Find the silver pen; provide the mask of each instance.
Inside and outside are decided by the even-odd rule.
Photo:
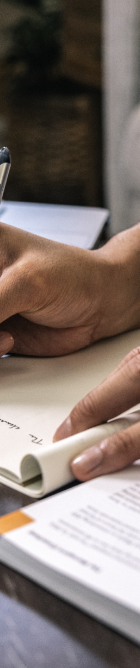
[[[10,169],[11,165],[11,158],[9,150],[7,147],[4,147],[0,149],[0,203],[1,203],[5,187]]]

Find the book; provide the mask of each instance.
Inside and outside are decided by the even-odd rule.
[[[78,453],[116,431],[126,427],[134,421],[140,421],[140,404],[128,415],[126,414],[103,425],[99,425],[90,429],[58,442],[53,443],[53,435],[59,425],[67,416],[76,403],[88,392],[102,382],[132,348],[139,345],[140,331],[138,330],[102,341],[73,354],[57,358],[36,358],[13,356],[7,356],[0,359],[1,372],[0,395],[0,481],[9,486],[35,498],[39,498],[72,481],[73,477],[70,466],[71,461]]]
[[[69,602],[75,605],[94,617],[140,644],[140,480],[140,462],[121,472],[101,477],[27,506],[22,509],[0,518],[0,561],[15,569]]]

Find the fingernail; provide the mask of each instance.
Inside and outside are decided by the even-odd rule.
[[[94,448],[89,449],[75,458],[72,463],[72,468],[74,471],[75,475],[78,473],[86,474],[90,472],[93,469],[97,468],[100,464],[103,458],[103,454],[101,449],[97,446],[92,447]]]
[[[12,347],[14,343],[13,337],[7,332],[0,332],[0,355],[1,355],[9,351]]]
[[[67,417],[65,421],[59,426],[55,433],[53,437],[53,442],[60,441],[58,440],[63,440],[63,439],[68,437],[72,435],[72,431],[71,418],[69,417]]]

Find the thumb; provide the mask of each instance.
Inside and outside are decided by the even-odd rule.
[[[11,334],[7,332],[0,332],[0,357],[1,357],[5,354],[9,352],[12,348],[14,344],[14,340]]]

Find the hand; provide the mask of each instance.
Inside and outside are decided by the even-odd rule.
[[[102,248],[96,251],[87,251],[46,240],[1,223],[0,230],[0,355],[11,349],[13,353],[44,356],[63,355],[86,346],[98,339],[113,335],[120,332],[140,326],[140,278],[139,263],[140,241],[140,224],[118,235],[112,239]]]
[[[104,382],[91,392],[77,404],[63,424],[57,430],[54,437],[55,441],[65,438],[76,433],[105,422],[115,417],[140,402],[140,347],[131,351],[120,364],[108,377]],[[140,421],[132,426],[110,437],[86,450],[73,461],[71,465],[72,471],[75,477],[82,481],[87,481],[98,476],[106,474],[123,468],[140,458]]]

